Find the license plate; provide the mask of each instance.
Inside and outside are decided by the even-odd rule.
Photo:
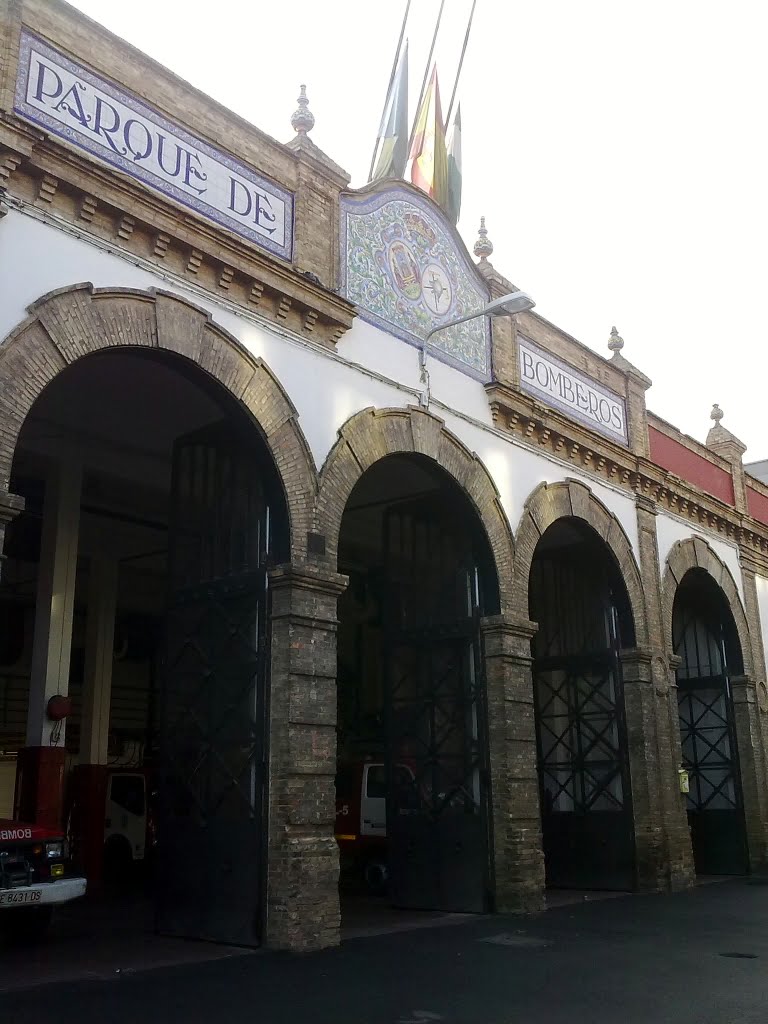
[[[7,905],[18,905],[34,903],[39,903],[42,898],[42,889],[32,889],[32,890],[0,892],[0,906]]]

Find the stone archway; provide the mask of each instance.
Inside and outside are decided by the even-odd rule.
[[[725,700],[731,706],[732,728],[735,738],[735,760],[740,777],[743,820],[739,826],[745,833],[747,866],[749,871],[763,871],[768,860],[768,786],[766,780],[765,735],[761,719],[758,672],[748,619],[737,585],[729,568],[702,536],[692,536],[676,543],[670,551],[663,574],[662,589],[662,618],[663,642],[670,655],[674,655],[673,616],[678,589],[692,570],[703,570],[723,596],[735,628],[742,664],[738,674],[729,676],[729,695]],[[678,694],[685,695],[686,681],[678,679]],[[686,717],[681,710],[681,729],[689,736],[688,725],[682,719]],[[689,804],[689,812],[700,810],[695,803]],[[681,700],[681,709],[684,704],[684,695]]]
[[[169,292],[152,289],[95,288],[89,282],[50,292],[28,307],[29,317],[16,327],[0,345],[0,499],[6,519],[21,507],[7,491],[17,439],[26,416],[36,399],[57,374],[80,358],[107,349],[125,347],[157,349],[185,357],[223,385],[247,409],[266,440],[282,481],[290,518],[291,549],[295,558],[302,559],[311,509],[317,487],[316,472],[311,453],[300,428],[296,410],[265,362],[249,353],[234,337],[214,322],[207,311]]]
[[[495,906],[498,911],[535,910],[542,908],[543,876],[540,846],[537,834],[535,793],[529,782],[535,772],[535,742],[533,738],[530,677],[525,678],[525,650],[530,644],[530,623],[513,601],[514,540],[494,482],[482,462],[434,414],[415,407],[400,409],[365,409],[352,416],[339,431],[339,436],[322,469],[313,529],[324,536],[327,568],[336,568],[342,519],[350,494],[365,472],[388,456],[413,454],[427,458],[446,473],[466,497],[488,541],[498,580],[500,614],[484,618],[482,625],[487,711],[495,893]]]
[[[303,760],[293,747],[293,721],[306,722],[302,703],[291,698],[289,680],[303,676],[314,679],[318,669],[313,646],[295,643],[296,631],[309,621],[302,603],[311,604],[314,636],[327,625],[329,636],[333,633],[336,594],[344,587],[341,579],[305,567],[306,545],[317,488],[317,472],[293,405],[267,365],[212,320],[209,312],[172,293],[153,289],[95,288],[88,282],[50,292],[28,307],[29,315],[0,344],[0,545],[6,523],[23,510],[24,500],[8,491],[19,433],[34,403],[58,375],[81,359],[108,350],[156,351],[185,359],[215,380],[247,411],[271,455],[285,496],[290,532],[291,563],[272,571],[270,738],[270,761],[268,881],[266,900],[266,942],[272,946],[306,947],[333,942],[334,881],[335,843],[326,826],[302,818],[301,865],[308,878],[316,878],[321,859],[329,880],[327,900],[330,911],[316,899],[309,886],[295,885],[296,858],[288,825],[299,812],[292,809],[297,787],[307,780],[316,801],[319,782],[315,775],[306,775],[306,762],[318,766],[318,773],[327,775],[324,808],[331,808],[334,764],[315,735],[332,736],[333,726],[324,722],[304,729],[310,753]],[[291,872],[281,871],[290,851]],[[60,795],[50,813],[58,818]],[[318,607],[323,599],[329,609]]]
[[[363,473],[385,456],[397,454],[417,454],[433,460],[456,482],[471,501],[485,530],[494,558],[500,589],[500,607],[503,615],[511,610],[511,587],[514,547],[511,530],[492,479],[482,462],[447,428],[442,420],[430,413],[414,407],[403,409],[365,409],[352,416],[340,429],[338,440],[329,454],[321,471],[314,527],[326,536],[326,556],[335,567],[342,517],[350,494]]]
[[[634,633],[634,647],[620,651],[620,699],[616,703],[618,722],[625,721],[624,734],[614,743],[617,760],[628,762],[628,789],[626,794],[631,806],[632,827],[625,830],[622,842],[634,845],[634,886],[643,889],[658,889],[665,885],[666,857],[655,818],[660,783],[656,766],[658,737],[657,714],[652,686],[647,613],[640,572],[629,540],[619,521],[583,482],[569,479],[563,482],[542,484],[528,497],[515,538],[514,600],[517,607],[528,612],[531,569],[539,542],[549,528],[563,520],[574,519],[588,526],[614,564],[625,590]],[[528,679],[533,693],[533,659],[529,650]]]
[[[744,608],[735,582],[729,569],[702,537],[690,537],[676,543],[670,551],[664,572],[662,586],[662,609],[663,641],[668,650],[672,650],[672,623],[674,602],[677,589],[689,569],[699,568],[705,570],[723,592],[735,622],[744,663],[744,674],[754,680],[754,661],[750,633]]]
[[[617,518],[596,497],[587,485],[572,479],[557,483],[543,483],[528,497],[515,539],[514,599],[518,607],[528,610],[528,583],[532,561],[539,540],[546,530],[559,519],[570,517],[582,520],[591,527],[604,542],[613,555],[628,592],[634,623],[637,647],[645,647],[648,641],[647,622],[640,573],[628,538]]]

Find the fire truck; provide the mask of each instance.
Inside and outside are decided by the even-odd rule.
[[[361,872],[367,886],[372,893],[381,894],[386,890],[388,878],[387,803],[388,783],[386,765],[379,761],[358,761],[338,766],[336,782],[336,815],[335,826],[336,840],[339,845],[342,871],[353,873]],[[419,807],[414,772],[408,764],[400,763],[393,766],[392,789],[399,794],[398,813],[407,813],[410,807]]]
[[[55,906],[83,896],[86,890],[85,878],[70,875],[67,846],[62,831],[0,818],[0,928],[10,940],[36,938],[47,929]]]

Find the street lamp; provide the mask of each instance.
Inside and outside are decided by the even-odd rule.
[[[429,375],[426,364],[427,344],[432,336],[438,332],[470,320],[485,316],[494,317],[509,316],[532,309],[535,305],[534,301],[529,295],[522,291],[515,291],[492,301],[480,309],[441,324],[431,329],[423,340],[420,349],[420,381],[426,386],[419,398],[419,404],[423,407],[428,407],[430,398],[429,381]]]

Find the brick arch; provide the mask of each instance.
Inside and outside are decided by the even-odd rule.
[[[636,646],[647,647],[648,639],[647,622],[641,577],[629,540],[619,521],[584,483],[571,479],[557,483],[541,483],[527,499],[515,539],[515,567],[514,582],[516,599],[520,609],[528,610],[528,591],[530,571],[537,543],[548,527],[561,518],[577,518],[588,524],[605,543],[614,558],[627,590],[634,622]]]
[[[704,538],[696,536],[684,539],[674,544],[667,558],[662,585],[662,620],[664,641],[669,651],[673,650],[672,626],[674,602],[678,587],[689,570],[699,567],[707,572],[723,593],[734,619],[740,644],[745,675],[755,678],[753,654],[749,628],[743,605],[736,584],[730,571]]]
[[[318,480],[312,456],[298,423],[297,411],[267,365],[249,353],[234,337],[214,322],[208,312],[167,291],[94,287],[89,282],[50,292],[28,307],[29,316],[0,343],[0,493],[8,493],[12,462],[20,430],[35,400],[57,375],[80,358],[101,351],[126,347],[173,353],[191,361],[216,380],[244,406],[258,426],[270,450],[283,483],[289,515],[292,553],[302,555]]]
[[[445,425],[443,421],[429,412],[415,407],[379,409],[367,408],[353,415],[339,430],[338,439],[328,456],[320,474],[320,483],[316,508],[316,528],[326,536],[326,552],[332,564],[336,564],[342,517],[353,487],[367,470],[384,457],[395,454],[416,454],[425,456],[441,467],[458,484],[475,509],[483,526],[493,554],[498,578],[501,614],[511,611],[511,582],[514,548],[512,533],[492,478],[483,464]]]

